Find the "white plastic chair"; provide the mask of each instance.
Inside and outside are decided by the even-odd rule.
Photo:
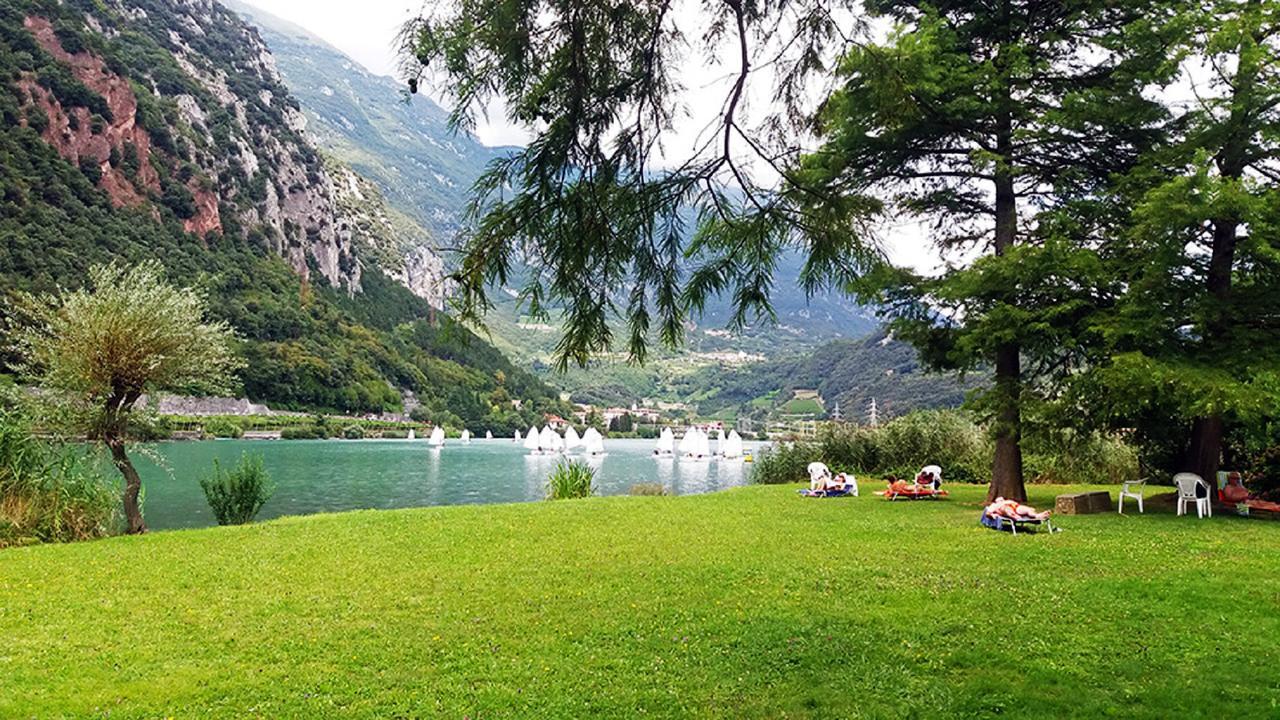
[[[1212,511],[1210,497],[1211,487],[1197,474],[1184,472],[1175,475],[1173,481],[1178,490],[1177,509],[1177,515],[1185,515],[1188,502],[1195,504],[1199,518],[1203,518],[1206,514],[1212,518]],[[1197,487],[1205,487],[1205,497],[1197,497]]]
[[[1123,504],[1126,497],[1132,498],[1136,500],[1140,513],[1144,513],[1143,500],[1143,492],[1148,478],[1137,480],[1124,481],[1119,494],[1118,509],[1118,513],[1123,514]]]
[[[810,477],[810,490],[819,491],[824,489],[826,485],[826,481],[832,477],[831,471],[824,463],[814,461],[807,466],[807,470]]]

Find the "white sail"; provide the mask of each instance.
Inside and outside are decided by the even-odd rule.
[[[722,455],[725,447],[725,436],[722,428],[717,428],[717,435],[715,453],[717,455]]]
[[[589,427],[583,434],[582,439],[586,454],[591,455],[604,455],[603,436],[593,427]]]
[[[677,449],[681,455],[692,455],[698,433],[695,427],[689,426],[680,441]]]
[[[461,433],[460,439],[463,444],[469,444],[471,441],[471,434],[469,430],[464,428]]]
[[[408,432],[407,439],[412,440],[416,439],[416,437],[414,429],[410,428]]]
[[[583,445],[582,440],[574,428],[571,426],[565,430],[564,441],[565,449],[570,450]]]
[[[493,439],[493,435],[492,431],[486,431],[485,439],[487,440],[491,440]]]
[[[658,439],[655,452],[659,455],[669,455],[673,454],[675,445],[674,433],[668,428],[663,428]]]
[[[428,441],[431,446],[436,447],[442,447],[445,441],[445,435],[443,427],[439,426],[435,426]]]
[[[514,432],[514,442],[519,443],[522,441],[522,435],[520,430],[516,429]]]
[[[566,447],[564,438],[560,436],[558,432],[553,431],[551,448],[553,452],[561,453],[566,451]]]
[[[708,434],[698,429],[692,455],[696,458],[704,459],[711,457],[711,451]]]
[[[540,435],[535,425],[529,429],[524,441],[523,446],[526,450],[537,452],[541,450],[540,441]]]
[[[741,437],[735,430],[731,430],[725,442],[723,454],[725,458],[741,458],[743,455],[743,443]]]
[[[541,450],[545,452],[553,452],[556,450],[557,440],[562,441],[557,433],[548,425],[542,429],[539,439],[539,445]]]

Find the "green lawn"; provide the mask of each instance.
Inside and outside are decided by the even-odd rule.
[[[889,503],[870,495],[857,499],[803,500],[789,487],[749,487],[701,497],[614,498],[517,505],[364,512],[286,519],[240,528],[156,533],[143,537],[0,551],[0,717],[639,717],[1272,717],[1280,713],[1280,523],[1232,518],[1196,519],[1158,513],[1061,518],[1062,534],[1012,537],[976,525],[982,488],[953,486],[949,502]],[[1061,487],[1034,487],[1032,503],[1048,506]]]

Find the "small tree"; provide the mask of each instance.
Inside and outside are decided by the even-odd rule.
[[[218,393],[226,391],[240,362],[232,351],[233,332],[225,322],[206,322],[206,297],[192,288],[178,288],[166,282],[159,262],[148,261],[129,268],[113,264],[90,269],[87,287],[50,296],[20,295],[19,302],[28,320],[16,332],[17,348],[24,362],[21,370],[69,408],[67,415],[77,431],[109,448],[113,462],[125,479],[123,502],[129,534],[147,531],[139,504],[141,480],[125,449],[138,398],[145,394],[165,391]]]

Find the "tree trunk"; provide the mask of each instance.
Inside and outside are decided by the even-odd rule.
[[[1020,354],[1017,344],[1006,344],[997,349],[996,364],[996,392],[999,396],[1000,408],[996,415],[993,477],[988,494],[988,503],[999,497],[1021,501],[1026,500],[1020,440],[1021,419],[1020,412]]]
[[[1206,322],[1203,341],[1210,353],[1219,345],[1227,333],[1230,321],[1226,305],[1230,295],[1238,221],[1231,219],[1219,219],[1214,222],[1214,237],[1207,282],[1207,288],[1215,303],[1213,313]],[[1221,413],[1212,413],[1194,419],[1189,447],[1184,465],[1186,469],[1199,475],[1207,481],[1213,482],[1218,471],[1222,452],[1223,420]]]
[[[1020,345],[1014,341],[1000,345],[996,350],[995,390],[998,407],[994,424],[995,451],[992,480],[988,494],[988,502],[1000,497],[1025,501],[1026,497],[1020,443],[1021,425],[1020,402],[1021,386]],[[1012,120],[1006,112],[998,121],[996,146],[1003,158],[997,162],[995,177],[995,221],[994,250],[997,255],[1002,255],[1017,242],[1017,208],[1013,172],[1008,159],[1012,157]],[[1017,289],[1010,288],[1011,295]]]
[[[127,526],[127,534],[141,534],[147,531],[139,503],[139,498],[141,487],[141,479],[126,453],[123,438],[113,433],[106,437],[105,441],[111,453],[113,462],[125,479],[125,484],[123,496],[123,503]]]

